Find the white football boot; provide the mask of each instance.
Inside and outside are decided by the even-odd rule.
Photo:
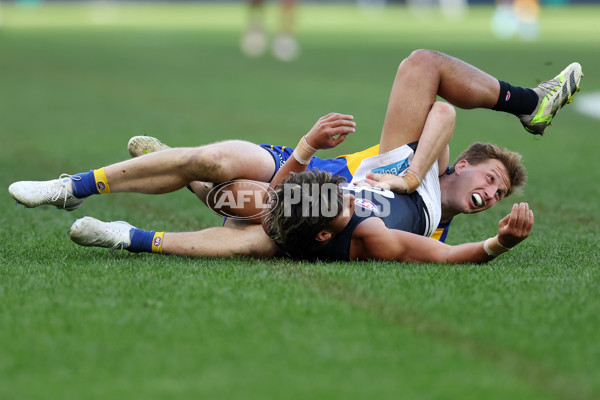
[[[298,43],[293,35],[285,32],[281,32],[276,35],[272,47],[272,52],[274,57],[281,61],[288,62],[295,60],[299,56],[300,50]]]
[[[527,131],[535,135],[543,135],[546,128],[550,126],[553,118],[563,106],[572,102],[576,93],[580,91],[580,83],[583,75],[581,65],[576,62],[569,65],[554,78],[550,80],[540,83],[539,86],[533,89],[537,93],[539,98],[537,107],[530,115],[519,115],[522,124]]]
[[[262,23],[258,22],[251,24],[243,33],[240,42],[240,46],[243,53],[248,57],[255,58],[262,56],[266,52],[268,44],[267,33]]]
[[[147,154],[171,148],[169,146],[163,143],[158,139],[151,136],[134,136],[129,140],[128,145],[128,150],[130,154],[133,158],[141,156]]]
[[[116,249],[127,249],[131,244],[131,238],[130,231],[135,227],[128,223],[123,221],[105,222],[99,220],[92,217],[83,217],[75,221],[68,232],[68,234],[72,241],[82,246],[90,246],[107,248],[111,248],[111,253]]]
[[[73,195],[72,182],[73,179],[81,179],[79,177],[63,174],[58,179],[47,181],[22,181],[13,183],[9,187],[9,192],[14,199],[19,203],[29,208],[32,208],[44,205],[52,205],[60,209],[64,209],[68,211],[76,209],[84,200],[84,198],[78,198]]]

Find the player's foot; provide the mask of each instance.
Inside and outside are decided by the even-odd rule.
[[[276,35],[272,46],[272,50],[274,57],[281,61],[291,61],[297,58],[299,54],[299,46],[296,40],[292,34],[285,32],[281,32]]]
[[[267,37],[266,32],[262,24],[257,23],[255,24],[251,24],[248,28],[242,35],[240,45],[243,52],[246,56],[255,58],[262,56],[266,52],[267,48]]]
[[[551,80],[542,82],[539,86],[533,89],[537,93],[539,98],[537,108],[529,115],[520,115],[519,118],[525,129],[532,134],[543,135],[547,127],[551,125],[551,121],[558,111],[566,104],[572,102],[574,96],[580,89],[580,82],[583,75],[581,65],[576,62],[566,67],[561,73]]]
[[[163,143],[159,139],[149,136],[134,136],[129,140],[128,145],[128,150],[131,156],[135,158],[145,154],[151,153],[171,148],[169,146]]]
[[[123,221],[105,222],[99,220],[91,217],[83,217],[75,221],[68,232],[68,234],[72,241],[82,246],[89,246],[109,248],[113,251],[116,249],[125,249],[129,247],[131,243],[130,231],[135,227],[128,223]]]
[[[57,179],[48,181],[22,181],[13,183],[9,187],[9,192],[14,199],[19,203],[30,208],[46,205],[52,205],[65,210],[70,211],[75,209],[85,200],[82,198],[78,198],[73,195],[72,180],[80,177],[74,177],[64,174]]]

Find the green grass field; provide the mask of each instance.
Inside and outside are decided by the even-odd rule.
[[[133,254],[78,247],[65,235],[75,217],[89,215],[108,220],[126,220],[139,227],[173,231],[198,230],[221,222],[186,191],[162,196],[121,194],[92,198],[72,214],[47,208],[26,210],[16,205],[5,189],[15,180],[56,178],[59,174],[85,171],[127,158],[128,137],[148,133],[174,145],[195,145],[231,138],[291,145],[323,114],[333,111],[355,114],[359,130],[338,152],[357,151],[377,142],[397,64],[415,48],[433,48],[455,55],[501,78],[523,86],[534,86],[576,59],[584,66],[582,94],[600,91],[600,7],[545,8],[541,15],[542,39],[536,42],[494,39],[488,27],[492,8],[472,8],[466,20],[448,22],[435,13],[426,18],[416,18],[402,8],[390,8],[382,15],[363,15],[351,6],[303,6],[298,17],[302,57],[293,63],[280,63],[270,57],[246,59],[237,45],[246,14],[242,5],[125,5],[99,11],[105,23],[92,25],[92,6],[65,5],[0,8],[0,184],[4,188],[0,256],[0,399],[382,399],[600,399],[600,208],[599,121],[580,115],[570,104],[541,140],[525,134],[514,116],[482,110],[459,112],[452,157],[474,140],[491,141],[520,151],[530,172],[527,188],[515,201],[529,201],[537,219],[532,236],[515,250],[485,266],[407,265],[380,262],[315,264],[285,261],[194,259]],[[485,214],[455,218],[448,243],[482,240],[495,234],[498,220],[509,211],[513,201],[506,200]],[[277,10],[272,8],[270,21],[275,25]]]

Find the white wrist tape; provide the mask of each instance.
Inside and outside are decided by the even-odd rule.
[[[317,149],[309,145],[305,135],[302,139],[307,149],[313,152],[313,154],[316,153]]]
[[[496,257],[502,254],[511,250],[511,248],[504,247],[498,240],[498,236],[494,236],[494,237],[487,239],[484,243],[483,247],[485,252],[490,256]]]
[[[300,164],[307,165],[310,163],[310,159],[308,160],[302,159],[300,155],[299,155],[297,150],[295,149],[292,154],[294,157]]]
[[[407,168],[404,175],[400,177],[404,180],[404,181],[407,187],[406,192],[406,194],[410,194],[414,192],[420,186],[422,182],[419,176],[413,171]]]
[[[308,165],[313,155],[316,153],[317,149],[316,149],[309,145],[305,137],[302,137],[292,154],[299,163],[304,165]]]

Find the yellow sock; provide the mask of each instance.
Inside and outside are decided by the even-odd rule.
[[[152,244],[152,252],[155,253],[162,253],[162,246],[165,232],[156,232],[153,239]]]
[[[101,169],[94,170],[94,176],[96,184],[97,189],[100,194],[107,193],[111,193],[110,189],[104,170],[104,168],[99,168]]]

